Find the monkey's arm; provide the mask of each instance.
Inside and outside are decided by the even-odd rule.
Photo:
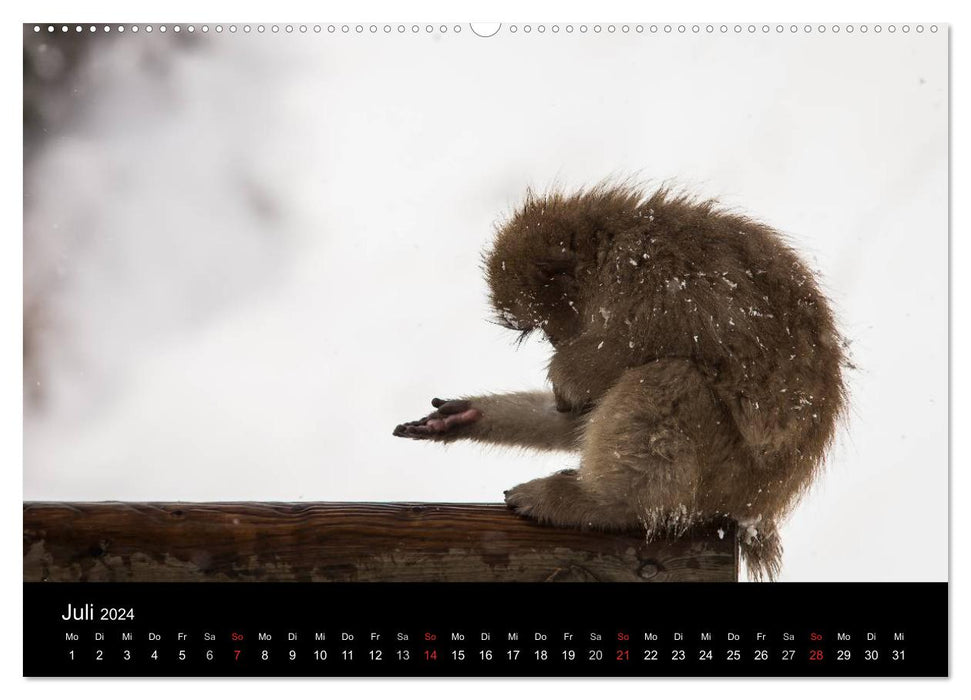
[[[578,442],[583,421],[579,414],[557,410],[557,403],[552,392],[537,391],[481,396],[449,401],[434,399],[431,404],[438,410],[421,419],[396,426],[394,436],[416,439],[427,439],[445,442],[464,439],[500,445],[527,447],[536,449],[574,451],[578,449]]]

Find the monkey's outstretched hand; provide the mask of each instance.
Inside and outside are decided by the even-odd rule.
[[[482,417],[482,411],[472,407],[470,400],[445,400],[434,398],[431,403],[437,410],[422,419],[401,424],[394,429],[393,436],[416,439],[441,439],[463,427],[476,422]]]

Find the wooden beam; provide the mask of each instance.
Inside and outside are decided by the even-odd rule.
[[[285,503],[263,502],[213,503],[29,503],[24,504],[24,581],[396,581],[528,582],[533,581],[736,581],[738,570],[736,530],[732,523],[715,523],[675,539],[647,542],[643,533],[602,533],[547,527],[522,519],[500,504],[334,503]]]

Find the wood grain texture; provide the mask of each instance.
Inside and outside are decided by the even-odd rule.
[[[603,533],[545,527],[518,517],[500,504],[336,503],[36,503],[24,503],[24,581],[397,581],[531,582],[536,581],[735,581],[739,575],[735,524],[715,523],[671,540],[648,542],[643,533]]]

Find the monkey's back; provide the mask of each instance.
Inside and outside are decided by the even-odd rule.
[[[632,367],[662,358],[690,358],[707,378],[712,389],[731,414],[754,459],[789,484],[785,490],[799,490],[807,484],[831,440],[845,401],[841,371],[843,348],[829,304],[810,271],[776,231],[749,219],[717,210],[712,204],[668,197],[661,193],[642,203],[634,223],[601,240],[596,274],[588,280],[589,309],[602,309],[601,319],[592,310],[589,323],[614,327],[628,339]]]

